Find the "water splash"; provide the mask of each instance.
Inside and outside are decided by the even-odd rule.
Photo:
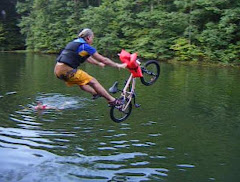
[[[36,101],[40,101],[41,102],[45,105],[61,110],[66,109],[79,109],[84,107],[89,103],[89,99],[88,99],[81,97],[66,96],[61,94],[56,93],[52,93],[42,94],[42,93],[38,96],[36,97]]]

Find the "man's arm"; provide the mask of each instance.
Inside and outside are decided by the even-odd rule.
[[[96,60],[92,57],[90,57],[87,59],[87,63],[88,62],[92,64],[97,65],[101,67],[104,67],[105,65],[105,64]]]
[[[112,67],[120,68],[124,68],[128,65],[124,63],[122,64],[116,63],[110,59],[106,57],[103,56],[97,52],[95,52],[92,56],[93,58],[104,64]]]

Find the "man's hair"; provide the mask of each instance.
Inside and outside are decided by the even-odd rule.
[[[79,38],[86,38],[84,37],[92,36],[93,35],[93,31],[92,30],[88,28],[83,28],[85,29],[81,29],[78,35]]]

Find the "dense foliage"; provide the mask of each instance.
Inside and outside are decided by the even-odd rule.
[[[15,7],[17,0],[1,0],[0,3],[0,51],[3,50],[23,49],[24,47],[24,37],[20,34],[20,30],[18,26],[17,27],[19,17],[16,11]]]
[[[90,27],[95,33],[95,39],[94,46],[102,53],[106,55],[116,55],[123,47],[131,52],[135,51],[139,52],[141,56],[148,58],[163,59],[170,59],[174,58],[181,61],[206,60],[233,63],[240,63],[240,0],[136,0],[71,0],[67,1],[61,0],[18,0],[16,7],[18,14],[22,16],[18,25],[25,38],[25,42],[27,49],[46,52],[57,52],[64,47],[66,43],[76,37],[79,29],[83,27]],[[0,23],[0,42],[4,41],[4,27]]]

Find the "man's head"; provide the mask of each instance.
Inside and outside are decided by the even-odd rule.
[[[37,103],[38,107],[39,105],[43,105],[43,102],[39,101]]]
[[[92,30],[88,28],[83,28],[85,29],[81,29],[78,35],[79,38],[83,38],[88,44],[92,44],[93,42],[94,35]]]

